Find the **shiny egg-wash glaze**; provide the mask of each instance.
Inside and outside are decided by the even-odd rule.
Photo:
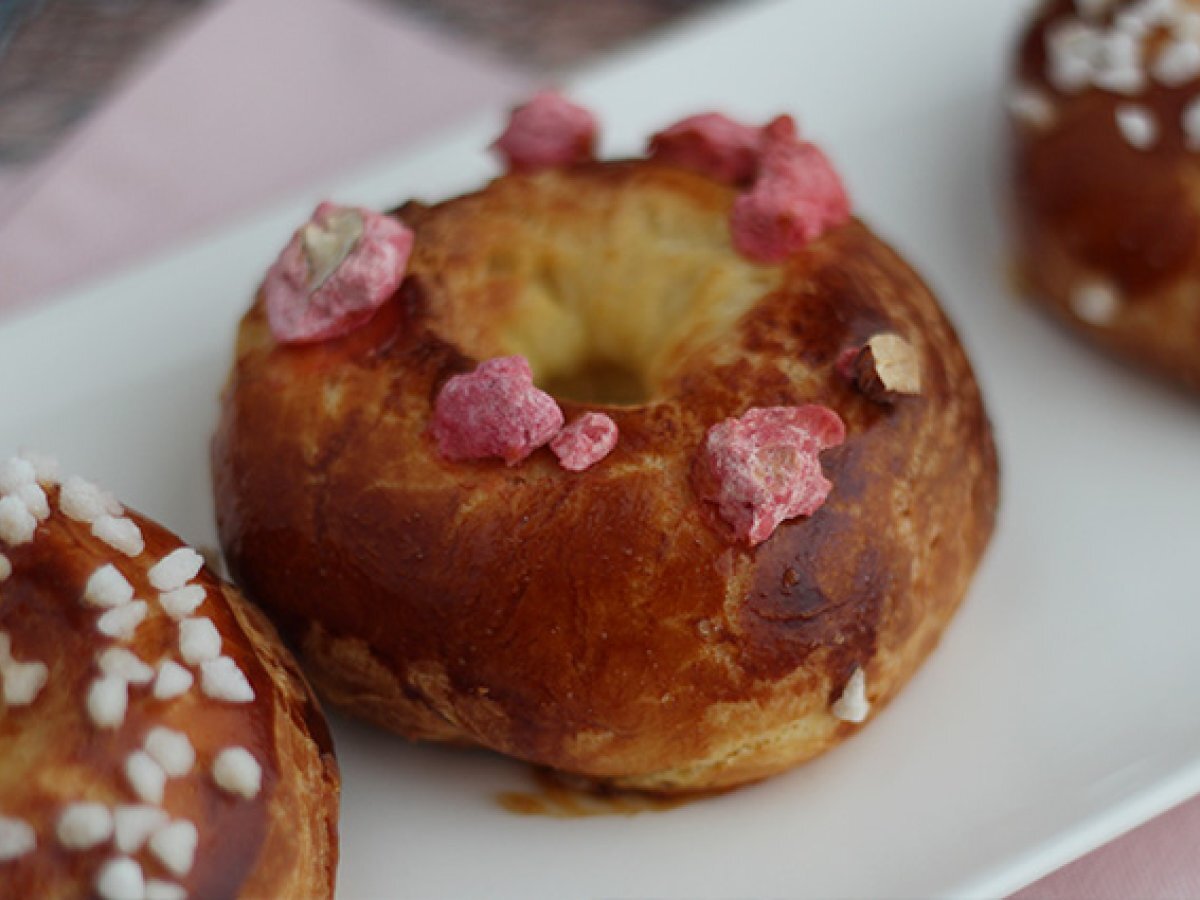
[[[407,281],[365,328],[338,341],[297,349],[275,344],[258,301],[243,321],[213,452],[219,531],[235,577],[300,647],[315,685],[333,703],[413,738],[476,744],[615,786],[661,791],[701,790],[761,779],[825,750],[856,730],[829,712],[852,672],[862,666],[876,709],[890,699],[934,646],[960,600],[993,528],[997,499],[997,459],[979,391],[954,332],[920,278],[858,221],[835,229],[780,266],[752,266],[732,251],[726,222],[734,191],[679,169],[642,162],[581,165],[556,172],[501,177],[482,192],[430,207],[411,204],[397,212],[417,233]],[[517,467],[442,460],[427,432],[434,398],[445,380],[484,359],[518,351],[529,357],[538,380],[551,384],[581,360],[565,310],[586,310],[592,350],[635,374],[646,397],[638,406],[579,403],[559,397],[568,422],[589,408],[607,411],[621,431],[610,457],[582,474],[564,472],[544,449]],[[822,456],[834,492],[813,518],[789,521],[757,549],[735,544],[693,486],[693,464],[709,426],[754,406],[825,404],[840,413],[850,432],[845,445]],[[922,369],[923,393],[875,404],[833,370],[838,354],[882,331],[899,332],[916,347]]]
[[[1187,109],[1200,97],[1200,78],[1169,86],[1156,82],[1149,71],[1151,57],[1167,42],[1165,31],[1146,43],[1145,86],[1134,93],[1089,88],[1065,93],[1052,83],[1047,41],[1050,29],[1077,14],[1076,3],[1058,0],[1043,5],[1024,30],[1017,48],[1013,90],[1038,91],[1047,107],[1045,121],[1031,122],[1014,117],[1011,139],[1012,218],[1018,271],[1024,287],[1062,321],[1109,350],[1200,391],[1200,156],[1183,126]],[[1132,105],[1158,123],[1148,146],[1135,146],[1117,124],[1118,110]],[[1079,308],[1076,298],[1081,286],[1098,282],[1113,293],[1115,309],[1100,322]],[[1119,1],[1096,22],[1106,24],[1138,4]]]
[[[316,702],[269,622],[231,588],[205,568],[193,581],[208,594],[199,614],[211,620],[222,637],[222,652],[236,662],[255,692],[252,704],[223,704],[203,696],[198,682],[184,695],[166,702],[151,697],[149,687],[132,687],[122,725],[105,730],[88,721],[84,703],[97,672],[94,661],[101,646],[121,646],[149,662],[171,657],[178,640],[176,622],[157,610],[146,567],[181,545],[175,536],[141,516],[127,512],[145,537],[145,551],[134,560],[124,559],[92,535],[87,524],[71,520],[58,509],[56,488],[48,490],[53,511],[29,544],[0,548],[13,565],[14,575],[0,583],[0,631],[8,634],[15,655],[47,662],[50,671],[45,687],[29,707],[8,708],[0,719],[0,810],[32,825],[39,838],[35,851],[0,866],[0,896],[52,898],[90,897],[97,870],[117,852],[109,841],[86,851],[67,850],[55,837],[57,818],[68,805],[86,800],[113,806],[142,803],[129,789],[123,767],[130,753],[138,750],[151,727],[166,726],[186,734],[197,752],[194,772],[168,782],[163,807],[173,820],[193,821],[200,832],[194,867],[185,878],[148,866],[146,874],[178,883],[190,897],[225,898],[279,896],[332,897],[337,861],[337,804],[339,779],[329,733]],[[109,642],[96,631],[97,610],[81,601],[85,583],[97,568],[112,561],[124,571],[137,596],[149,600],[152,611],[129,641]],[[245,746],[262,765],[262,786],[254,799],[232,797],[216,785],[207,770],[217,752],[228,746]]]

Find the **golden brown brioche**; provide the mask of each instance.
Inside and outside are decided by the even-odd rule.
[[[1062,0],[1043,4],[1020,39],[1011,96],[1013,217],[1018,270],[1025,289],[1059,318],[1097,344],[1164,375],[1200,390],[1200,105],[1200,4],[1193,1],[1090,3]]]
[[[762,778],[828,749],[856,729],[832,710],[859,668],[874,710],[889,701],[935,644],[961,598],[993,527],[998,488],[994,447],[977,386],[955,333],[920,279],[861,223],[839,227],[777,267],[751,264],[732,249],[727,219],[736,191],[699,175],[649,162],[619,162],[501,177],[480,192],[433,206],[409,204],[396,213],[416,234],[405,284],[364,328],[342,339],[300,348],[282,347],[271,337],[260,298],[243,320],[213,452],[219,531],[235,578],[297,644],[316,687],[332,703],[412,738],[474,744],[615,786],[666,792],[712,789]],[[821,459],[834,491],[814,517],[787,522],[755,549],[731,541],[695,489],[692,470],[707,428],[748,408],[824,403],[842,415],[850,435]],[[506,353],[524,355],[570,421],[584,411],[602,409],[619,425],[620,441],[608,459],[582,473],[565,472],[543,448],[519,465],[444,460],[428,434],[434,398],[449,377]],[[872,400],[834,367],[840,355],[885,332],[911,343],[921,370],[920,393]]]
[[[336,869],[339,778],[327,729],[315,699],[269,622],[168,531],[118,504],[110,495],[75,477],[59,484],[46,469],[31,476],[27,462],[11,459],[0,468],[0,597],[0,682],[5,690],[0,716],[0,896],[51,898],[194,898],[331,897]]]

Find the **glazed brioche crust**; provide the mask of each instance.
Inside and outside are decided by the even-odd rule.
[[[29,707],[7,708],[0,717],[0,809],[33,825],[39,844],[33,853],[0,866],[0,895],[61,898],[90,896],[99,867],[118,852],[109,842],[87,851],[66,851],[54,836],[58,816],[69,803],[98,802],[110,807],[143,802],[131,791],[122,769],[129,754],[139,748],[150,729],[161,725],[186,734],[197,755],[192,772],[169,781],[163,807],[171,818],[192,821],[200,833],[194,866],[186,877],[177,877],[156,864],[148,850],[135,855],[148,877],[178,882],[191,896],[219,898],[282,896],[332,897],[337,859],[336,830],[339,778],[329,735],[315,699],[269,622],[228,585],[206,568],[191,582],[203,587],[208,595],[196,614],[211,619],[221,637],[223,653],[236,661],[257,694],[252,704],[221,703],[202,694],[199,675],[186,695],[166,702],[154,698],[149,686],[131,686],[123,723],[114,730],[99,729],[89,720],[84,699],[99,673],[95,654],[106,646],[122,646],[153,666],[162,658],[179,660],[177,626],[159,607],[146,570],[181,543],[170,532],[129,510],[145,539],[146,550],[131,561],[90,535],[89,525],[70,520],[59,510],[51,488],[52,517],[39,526],[33,543],[5,549],[15,573],[0,585],[0,625],[18,656],[45,661],[50,671],[45,688]],[[110,641],[95,629],[99,611],[80,601],[89,575],[107,562],[116,564],[151,610],[130,641]],[[209,769],[216,754],[227,746],[247,747],[262,766],[262,791],[252,800],[229,796],[215,785]]]
[[[408,205],[399,213],[417,233],[409,279],[366,328],[342,340],[295,351],[274,345],[257,302],[244,319],[212,455],[220,536],[236,579],[300,648],[313,683],[331,703],[413,738],[476,744],[585,777],[657,791],[700,790],[762,778],[823,751],[855,730],[828,711],[856,667],[866,669],[871,702],[885,705],[931,649],[957,606],[991,532],[997,504],[997,459],[978,389],[957,337],[926,287],[902,261],[858,222],[836,229],[781,267],[751,267],[732,252],[726,219],[733,192],[696,175],[647,163],[614,163],[499,179],[480,193],[430,207]],[[559,399],[568,419],[602,407],[620,427],[620,442],[607,460],[580,475],[562,471],[546,449],[511,469],[498,462],[452,463],[440,459],[427,433],[433,398],[447,378],[490,356],[525,350],[540,377],[562,364],[554,349],[574,338],[539,335],[530,310],[567,321],[577,313],[598,336],[580,352],[618,354],[642,338],[619,333],[627,320],[660,333],[619,362],[641,368],[642,405],[601,407]],[[751,406],[828,404],[847,421],[849,440],[822,458],[834,492],[812,519],[790,521],[754,551],[735,544],[692,487],[692,467],[707,428]],[[880,406],[833,372],[838,354],[882,331],[896,331],[915,345],[922,367],[923,393]],[[670,285],[682,285],[680,311],[646,311],[654,302],[673,303]]]
[[[1016,52],[1014,84],[1046,92],[1055,110],[1051,123],[1039,128],[1014,120],[1010,135],[1011,220],[1018,276],[1024,292],[1090,341],[1149,370],[1200,390],[1200,156],[1189,146],[1181,124],[1187,107],[1197,96],[1196,81],[1170,88],[1152,80],[1135,98],[1093,89],[1065,96],[1048,82],[1047,29],[1076,11],[1070,0],[1045,3],[1023,32]],[[1071,302],[1080,286],[1098,282],[1114,288],[1120,305],[1109,323],[1094,323],[1081,316]],[[1158,125],[1152,148],[1139,150],[1123,135],[1116,122],[1117,110],[1132,105],[1147,111]],[[1117,3],[1114,15],[1133,3]]]

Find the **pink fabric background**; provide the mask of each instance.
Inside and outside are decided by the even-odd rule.
[[[509,104],[533,86],[532,76],[487,59],[385,9],[359,0],[227,0],[212,7],[137,72],[136,76],[52,157],[18,180],[0,173],[0,316],[105,272],[128,265],[289,193],[379,156],[395,154],[403,145],[477,111]],[[1018,893],[1020,900],[1114,900],[1200,897],[1200,800],[1191,801]]]

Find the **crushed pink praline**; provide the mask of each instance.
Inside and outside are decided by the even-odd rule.
[[[565,427],[550,441],[550,447],[564,469],[575,472],[584,471],[605,458],[616,446],[619,434],[617,424],[605,413],[587,412]]]
[[[767,540],[784,520],[814,514],[823,504],[833,486],[822,471],[818,453],[843,443],[846,427],[836,412],[819,404],[794,407],[753,408],[740,417],[726,420],[709,428],[703,447],[701,462],[709,492],[705,499],[715,503],[720,516],[732,529],[736,539],[753,546]]]
[[[324,201],[316,209],[308,223],[296,232],[268,272],[263,287],[268,324],[274,337],[281,343],[309,343],[340,337],[362,326],[397,289],[404,277],[413,242],[413,232],[398,220],[361,208],[344,207]],[[311,258],[306,239],[307,230],[323,231],[339,218],[343,221],[358,216],[362,232],[328,274]]]
[[[791,117],[781,115],[764,128],[758,173],[753,186],[736,198],[731,215],[733,245],[746,257],[757,262],[778,263],[830,229],[846,222],[851,214],[849,198],[838,174],[824,153],[814,145],[800,140]]]
[[[688,117],[653,135],[649,145],[649,156],[653,160],[688,169],[733,186],[745,185],[752,181],[758,169],[762,129],[743,124],[719,113],[706,113]]]
[[[591,112],[553,91],[540,91],[526,103],[513,110],[507,127],[492,146],[504,161],[508,170],[514,172],[529,172],[587,161],[593,158],[598,124]]]
[[[511,467],[547,443],[563,428],[563,415],[554,399],[533,385],[529,362],[522,356],[497,357],[480,363],[474,371],[453,376],[444,385],[436,398],[431,431],[442,457],[452,460],[501,458]]]

